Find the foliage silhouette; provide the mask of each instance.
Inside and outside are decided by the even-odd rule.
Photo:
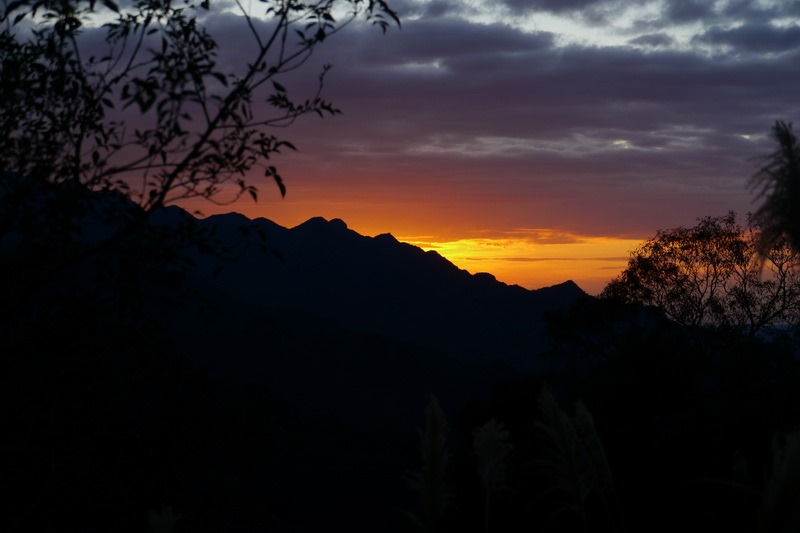
[[[251,50],[227,72],[216,61],[223,48],[203,24],[211,7],[207,0],[178,6],[169,1],[136,0],[121,7],[111,0],[103,0],[101,9],[94,0],[16,0],[6,3],[0,19],[4,24],[0,36],[0,98],[5,103],[0,111],[0,170],[17,172],[39,182],[58,183],[69,181],[82,184],[93,190],[116,190],[135,200],[147,212],[175,200],[199,197],[220,202],[223,184],[235,184],[234,200],[245,194],[256,198],[257,190],[246,177],[256,165],[285,192],[283,182],[275,167],[266,163],[275,153],[295,148],[292,143],[269,132],[271,128],[288,126],[305,114],[334,115],[340,111],[320,96],[328,65],[321,72],[316,93],[305,101],[293,101],[278,78],[303,66],[320,44],[362,16],[385,30],[398,18],[384,0],[269,1],[261,4],[261,12],[253,13],[237,1],[242,25],[252,36]],[[258,106],[264,100],[273,111],[266,112]],[[99,50],[94,42],[100,37],[105,45]],[[334,18],[345,9],[344,20]]]
[[[778,146],[773,153],[765,157],[763,165],[750,179],[750,187],[757,192],[758,198],[763,198],[763,205],[757,210],[756,215],[762,222],[763,227],[758,244],[761,252],[768,252],[783,238],[788,238],[789,245],[796,251],[800,251],[800,187],[800,145],[791,125],[777,120],[772,130],[772,135]]]
[[[702,218],[695,227],[662,230],[634,251],[626,269],[603,289],[601,298],[628,303],[639,303],[657,308],[674,321],[695,330],[701,327],[715,327],[739,333],[751,338],[768,329],[788,326],[797,327],[800,317],[800,275],[797,269],[800,259],[784,238],[774,239],[769,249],[757,250],[761,233],[761,220],[750,217],[747,230],[736,224],[736,214],[730,211],[726,216]]]

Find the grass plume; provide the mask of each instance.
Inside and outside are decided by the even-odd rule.
[[[800,427],[784,435],[776,435],[773,440],[773,457],[771,474],[766,483],[763,493],[763,500],[758,529],[759,533],[768,533],[791,532],[800,531]]]
[[[436,397],[432,396],[430,401],[425,410],[425,428],[419,430],[420,444],[420,451],[424,465],[420,472],[415,472],[406,476],[406,481],[411,489],[419,493],[422,510],[423,520],[421,524],[424,530],[431,532],[439,531],[443,520],[452,501],[453,497],[447,486],[446,478],[448,465],[450,456],[446,446],[447,437],[449,429],[445,416]]]
[[[588,503],[592,497],[599,501],[612,522],[612,529],[621,529],[621,523],[619,519],[618,505],[609,505],[608,494],[613,495],[613,479],[604,449],[596,432],[592,415],[581,402],[576,402],[575,415],[571,418],[561,409],[552,393],[545,386],[540,394],[539,399],[540,420],[535,423],[544,439],[545,453],[535,463],[541,473],[547,476],[550,486],[546,494],[557,494],[561,496],[561,504],[555,508],[547,522],[552,522],[564,514],[572,514],[586,524]]]
[[[486,492],[485,507],[485,517],[484,530],[488,533],[489,529],[491,495],[507,488],[506,481],[506,458],[512,448],[509,438],[509,434],[502,424],[492,419],[482,426],[476,428],[473,432],[473,450],[478,459],[479,476]]]

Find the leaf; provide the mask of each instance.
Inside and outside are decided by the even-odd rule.
[[[276,81],[272,81],[274,88],[278,91],[282,93],[285,93],[286,91],[285,87]]]
[[[109,9],[117,13],[119,13],[119,8],[117,4],[112,0],[102,0],[103,4]]]
[[[285,197],[286,193],[286,188],[283,182],[283,179],[276,173],[272,173],[272,176],[276,183],[280,191],[282,198]]]
[[[219,72],[213,72],[210,74],[226,87],[228,86],[228,82],[227,77],[223,74]]]

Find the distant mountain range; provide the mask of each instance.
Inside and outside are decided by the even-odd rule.
[[[205,294],[230,308],[244,308],[295,317],[321,325],[343,328],[355,332],[376,334],[438,350],[456,358],[505,364],[517,369],[535,370],[540,364],[536,357],[548,346],[542,318],[545,313],[564,309],[585,293],[572,281],[533,291],[499,282],[489,273],[472,274],[458,268],[434,251],[426,252],[417,247],[397,241],[391,234],[365,237],[348,228],[343,220],[314,218],[290,230],[263,218],[250,220],[239,214],[226,214],[197,221],[209,234],[232,249],[230,261],[198,256],[192,282]]]

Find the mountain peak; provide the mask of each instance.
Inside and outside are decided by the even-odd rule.
[[[326,225],[328,222],[326,219],[320,216],[315,216],[317,217],[313,217],[298,225],[296,228],[307,227],[314,227]]]
[[[568,280],[564,282],[550,286],[537,289],[533,292],[544,292],[557,294],[563,297],[573,298],[579,296],[583,296],[587,294],[584,290],[579,287],[573,280]]]
[[[478,272],[474,274],[473,273],[473,278],[476,279],[483,281],[491,282],[495,282],[497,281],[496,277],[492,274],[487,272]]]
[[[347,224],[340,218],[335,218],[328,221],[324,217],[318,216],[309,219],[296,227],[297,228],[316,230],[321,230],[325,228],[336,231],[347,230],[348,228]]]
[[[330,219],[329,224],[333,227],[339,229],[348,229],[348,228],[347,224],[341,219],[339,218],[335,218],[331,220]]]
[[[574,281],[571,279],[556,285],[553,287],[557,287],[562,288],[566,290],[577,290],[583,292],[585,292]]]
[[[390,233],[384,233],[382,234],[376,235],[373,239],[378,242],[383,242],[389,244],[394,244],[400,242]]]

